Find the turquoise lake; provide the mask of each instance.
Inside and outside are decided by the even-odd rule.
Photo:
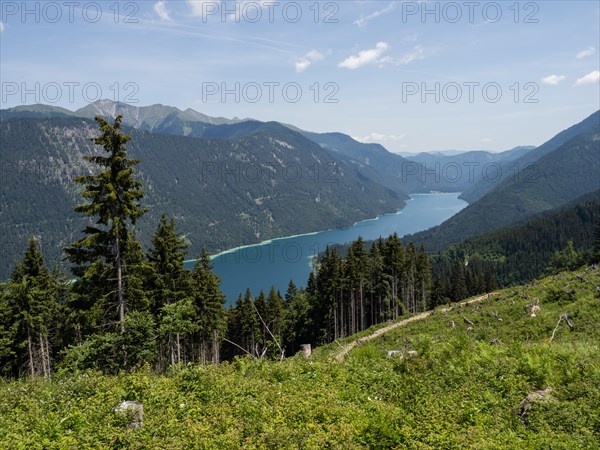
[[[414,194],[407,202],[407,206],[399,212],[359,222],[350,227],[275,239],[258,244],[236,248],[219,254],[212,257],[214,272],[220,276],[222,290],[226,296],[228,304],[235,302],[239,294],[249,288],[255,297],[262,289],[266,294],[272,285],[284,294],[291,278],[297,286],[304,286],[311,270],[313,257],[324,250],[327,245],[349,243],[361,236],[365,240],[372,240],[380,237],[386,237],[395,232],[400,236],[424,230],[439,224],[467,206],[466,202],[458,198],[459,192],[436,194]],[[186,267],[192,268],[194,261],[187,261]]]

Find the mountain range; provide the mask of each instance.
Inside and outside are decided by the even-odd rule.
[[[76,239],[85,222],[71,208],[82,200],[72,178],[92,170],[82,157],[99,151],[90,141],[97,133],[97,125],[90,119],[96,115],[110,118],[122,113],[125,132],[134,138],[128,145],[131,155],[142,160],[138,170],[147,191],[145,202],[153,211],[139,222],[140,235],[149,236],[162,212],[174,217],[191,244],[191,257],[196,255],[204,245],[211,253],[276,237],[344,226],[402,208],[410,194],[435,191],[460,192],[471,205],[439,227],[410,237],[434,250],[477,234],[515,223],[559,206],[598,187],[599,160],[598,145],[598,112],[537,148],[521,147],[497,154],[481,151],[450,155],[423,153],[404,158],[375,143],[362,143],[343,133],[312,133],[288,124],[243,119],[213,118],[193,110],[161,105],[139,107],[102,100],[75,111],[42,104],[0,110],[1,168],[0,204],[0,232],[3,258],[0,262],[0,278],[5,278],[16,255],[20,255],[29,234],[43,236],[42,245],[51,260],[59,260],[63,246]],[[490,177],[499,167],[503,176],[490,183]]]
[[[137,224],[141,235],[149,237],[163,212],[177,219],[180,230],[190,239],[192,254],[197,255],[203,245],[211,252],[282,236],[350,225],[357,221],[403,208],[406,196],[381,185],[347,161],[335,157],[307,138],[277,123],[266,123],[250,135],[233,139],[211,139],[152,133],[132,128],[124,129],[133,138],[128,145],[131,156],[142,161],[138,167],[138,175],[143,181],[147,195],[144,201],[152,211]],[[90,141],[97,133],[96,124],[88,118],[45,118],[41,119],[11,119],[0,122],[3,180],[0,189],[0,232],[3,250],[0,273],[5,277],[15,257],[20,254],[28,236],[32,234],[41,236],[42,245],[51,261],[60,258],[60,248],[73,241],[85,224],[84,219],[72,211],[73,206],[81,202],[78,186],[74,185],[73,178],[92,170],[83,157],[100,151]]]
[[[581,196],[600,189],[600,110],[581,122],[560,133],[541,146],[529,152],[512,162],[515,168],[494,182],[490,182],[483,180],[475,184],[473,188],[485,186],[484,194],[480,191],[475,198],[468,196],[472,203],[453,217],[438,226],[405,238],[420,243],[426,243],[433,250],[440,250],[451,244],[459,242],[466,238],[499,228],[518,223],[538,214],[560,207]]]

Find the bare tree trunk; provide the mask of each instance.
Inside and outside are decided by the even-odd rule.
[[[117,289],[120,333],[124,335],[125,329],[125,303],[123,290],[122,269],[121,253],[120,244],[119,231],[117,228],[116,232],[115,251],[116,253],[115,258],[115,262],[117,270]],[[127,367],[127,351],[125,343],[124,341],[122,346],[123,358],[123,363],[124,367]]]
[[[51,373],[50,364],[49,349],[49,345],[47,337],[47,334],[40,333],[39,338],[40,351],[41,355],[42,371],[45,378],[49,378]]]
[[[117,290],[118,300],[119,320],[120,332],[124,334],[125,328],[125,307],[123,291],[122,280],[122,270],[120,248],[119,230],[117,228],[116,232],[115,251],[116,249],[115,262],[117,270]]]
[[[27,326],[27,334],[28,348],[29,368],[30,376],[33,377],[35,376],[35,372],[33,355],[32,342],[29,326]]]
[[[178,331],[176,334],[176,344],[177,360],[178,365],[181,361],[181,352],[180,335]]]
[[[346,336],[345,332],[344,315],[344,309],[343,294],[343,290],[340,290],[340,303],[339,301],[340,316],[339,320],[340,326],[340,337],[344,337]]]
[[[338,329],[337,309],[337,301],[334,301],[333,310],[334,331],[334,340],[336,340],[339,338]]]
[[[168,346],[170,355],[171,365],[175,365],[175,354],[173,344],[173,339],[171,334],[169,334],[168,342]]]
[[[350,335],[354,334],[354,329],[353,325],[354,321],[354,297],[353,288],[351,285],[349,295],[350,295],[349,300],[348,321],[349,328],[348,331],[348,335]]]
[[[213,355],[213,364],[218,365],[220,364],[220,349],[218,332],[215,330],[213,330],[212,351]]]
[[[364,323],[364,307],[363,288],[363,284],[361,280],[359,284],[360,305],[359,309],[360,319],[359,324],[360,322],[360,330],[358,331],[362,331],[365,328]]]

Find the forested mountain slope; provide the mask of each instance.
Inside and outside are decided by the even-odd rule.
[[[529,166],[534,165],[537,160],[553,152],[570,140],[588,131],[600,132],[600,110],[578,123],[559,133],[551,139],[542,145],[516,159],[504,162],[500,165],[499,176],[498,180],[495,175],[491,175],[492,179],[482,179],[465,190],[460,197],[472,204],[500,185],[502,181],[515,176],[519,171],[527,169],[532,170]]]
[[[590,127],[588,130],[567,141],[555,150],[538,159],[535,164],[518,173],[515,177],[504,181],[495,189],[451,218],[438,226],[406,238],[419,243],[427,243],[430,250],[440,250],[453,243],[457,243],[466,238],[523,221],[537,214],[556,208],[590,192],[600,189],[600,129]]]
[[[554,254],[568,249],[569,241],[573,243],[574,250],[580,253],[571,255],[574,265],[590,256],[598,238],[596,234],[600,223],[600,191],[594,191],[559,209],[534,217],[521,224],[503,228],[474,237],[452,246],[440,253],[432,255],[432,266],[434,275],[442,277],[443,283],[451,284],[452,264],[456,258],[467,263],[470,270],[482,275],[489,270],[501,286],[507,286],[528,282],[544,274],[550,265]]]
[[[255,133],[238,139],[216,140],[150,133],[134,129],[126,130],[134,137],[128,146],[132,156],[142,160],[139,169],[147,194],[145,201],[153,212],[139,222],[140,231],[146,236],[155,228],[161,213],[177,218],[179,225],[192,244],[191,254],[198,255],[203,245],[211,252],[280,236],[350,225],[356,221],[399,209],[404,206],[404,196],[383,186],[353,165],[334,156],[300,134],[276,123],[263,124]],[[73,241],[83,227],[83,221],[71,209],[80,202],[72,177],[90,172],[89,165],[83,161],[83,154],[96,154],[99,150],[91,144],[91,138],[98,134],[94,122],[87,119],[11,119],[0,122],[3,181],[0,187],[0,233],[3,251],[0,273],[4,279],[15,257],[22,251],[30,234],[41,236],[43,249],[51,261],[60,258],[62,246]]]

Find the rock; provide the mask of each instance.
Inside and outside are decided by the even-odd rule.
[[[113,411],[118,414],[128,414],[132,416],[133,420],[129,423],[128,428],[133,429],[137,429],[143,425],[143,406],[141,402],[135,401],[122,401]]]
[[[495,338],[490,341],[490,345],[496,345],[505,346],[505,344],[503,342],[496,338]]]
[[[553,391],[552,387],[548,387],[545,389],[536,391],[529,393],[525,399],[521,401],[520,406],[519,404],[520,409],[521,421],[525,424],[527,412],[532,408],[534,404],[540,403],[551,402],[557,402],[557,399],[550,393]]]
[[[474,331],[474,328],[471,326],[470,325],[467,329],[468,332],[470,332]]]
[[[412,357],[418,357],[418,352],[413,350],[411,350],[407,352],[407,356]]]
[[[387,356],[390,357],[398,357],[402,358],[403,356],[403,352],[398,350],[389,350],[391,351],[387,351]]]
[[[449,322],[448,321],[448,326],[452,328],[454,328],[456,325],[454,321],[453,320]]]

